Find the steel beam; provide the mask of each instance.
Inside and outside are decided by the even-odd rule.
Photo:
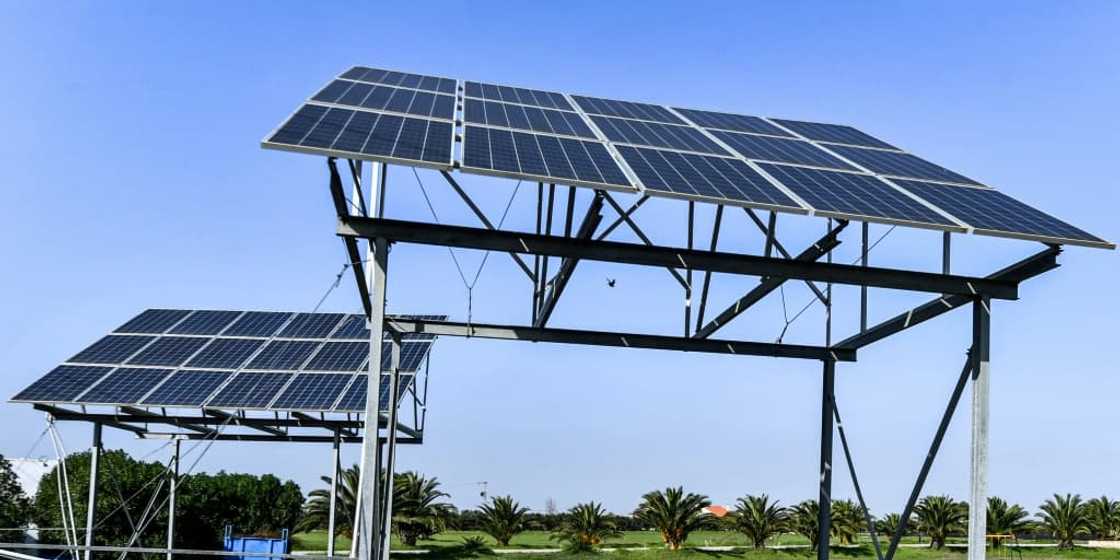
[[[142,418],[157,417],[161,415],[131,406],[119,406],[119,410],[128,414]],[[202,426],[185,423],[180,423],[179,427],[205,434],[209,434],[212,435],[217,433],[216,430]]]
[[[534,319],[534,327],[544,327],[550,318],[579,260],[575,258],[566,258],[561,261],[559,269],[545,298],[539,312]],[[588,208],[579,229],[576,234],[576,239],[590,239],[603,218],[601,213],[603,197],[597,193]],[[566,237],[571,235],[566,231]]]
[[[335,550],[336,516],[340,463],[340,435],[337,431],[333,436],[331,458],[332,462],[331,469],[331,482],[328,519],[327,552],[327,556],[334,556]]]
[[[986,550],[986,511],[987,505],[989,429],[990,405],[989,401],[990,381],[990,301],[984,298],[978,298],[973,304],[973,327],[971,427],[970,496],[969,511],[968,560],[985,560]]]
[[[780,242],[771,232],[776,228],[776,213],[771,211],[769,225],[764,224],[751,208],[742,208],[760,230],[767,238],[766,249],[763,256],[772,257],[772,249],[776,248],[781,255],[787,259],[792,259],[791,255]],[[825,295],[813,282],[807,281],[805,283],[816,296],[821,303],[826,304],[828,303]]]
[[[858,349],[934,318],[971,302],[972,298],[965,296],[942,296],[878,324],[837,343],[834,347],[843,348]],[[988,276],[988,279],[1010,282],[1016,284],[1058,267],[1057,257],[1061,251],[1060,247],[1054,246],[1015,263]]]
[[[487,229],[492,230],[497,230],[490,221],[470,197],[447,171],[441,170],[440,173],[450,185],[480,220]],[[532,281],[538,281],[533,272],[523,260],[514,252],[508,252],[515,262],[525,273]]]
[[[392,430],[387,434],[386,443],[386,459],[383,503],[384,501],[384,511],[377,548],[380,552],[382,560],[389,560],[391,543],[392,514],[394,491],[397,438],[397,430]],[[390,373],[389,394],[389,425],[396,425],[399,405],[399,378],[401,341],[398,333],[393,333],[391,341]]]
[[[240,425],[270,434],[274,436],[278,436],[283,437],[289,435],[285,431],[271,426],[259,424],[245,424],[240,422],[241,418],[237,415],[214,409],[205,409],[204,413],[224,420],[231,424]]]
[[[370,315],[368,289],[358,245],[357,240],[351,238],[343,240],[347,255],[363,306],[366,316]],[[330,175],[329,188],[337,216],[342,217],[351,215],[342,187],[342,181],[337,167],[335,158],[327,158]]]
[[[832,405],[837,432],[840,438],[845,459],[857,499],[862,510],[865,522],[878,560],[883,560],[883,555],[874,522],[865,501],[859,482],[847,437],[836,402],[835,392],[832,397]]]
[[[386,291],[386,281],[388,265],[388,241],[382,237],[376,237],[373,242],[372,272],[370,276],[370,338],[368,363],[372,365],[367,379],[367,395],[364,418],[380,418],[379,399],[374,396],[379,395],[380,375],[374,371],[382,362],[382,341],[384,337],[384,330]],[[363,474],[360,489],[362,506],[358,522],[360,539],[359,560],[371,560],[381,558],[379,549],[381,520],[377,517],[377,467],[374,463],[375,455],[374,447],[378,444],[379,422],[367,422],[363,428],[361,470]],[[395,430],[390,430],[389,434],[395,434]]]
[[[650,199],[650,195],[642,195],[631,207],[621,214],[596,237],[597,240],[603,240],[619,226],[627,220],[637,210],[647,201]]]
[[[94,422],[91,450],[91,458],[89,472],[89,485],[86,518],[85,547],[93,546],[93,540],[95,525],[96,509],[98,486],[99,462],[102,451],[102,425]],[[92,552],[88,548],[84,554],[84,560],[91,560]]]
[[[631,218],[628,211],[624,211],[611,195],[605,191],[599,191],[606,200],[620,217],[643,243],[646,246],[653,247],[655,246],[649,238]],[[681,285],[685,290],[689,289],[689,284],[683,276],[677,271],[675,267],[682,263],[674,263],[671,265],[666,265],[667,269]],[[637,203],[634,207],[636,209]]]
[[[176,507],[176,499],[179,479],[181,452],[180,445],[181,440],[177,439],[173,442],[173,468],[170,473],[170,478],[168,502],[168,514],[167,547],[166,560],[172,560],[173,556],[172,550],[174,546]]]
[[[766,277],[758,285],[726,309],[693,335],[694,338],[707,338],[742,313],[771,293],[784,283],[788,279],[781,277]],[[835,228],[815,243],[798,255],[794,260],[805,262],[815,262],[841,243],[837,236],[846,226],[846,222],[841,222],[839,226]]]
[[[701,297],[699,305],[695,330],[699,331],[703,325],[711,279],[712,271],[705,271],[702,284]],[[722,219],[724,205],[717,205],[714,219],[709,251],[712,252],[716,251]]]
[[[672,350],[724,354],[813,359],[817,360],[832,359],[839,361],[856,361],[856,352],[846,349],[831,349],[815,346],[691,338],[645,334],[534,327],[438,321],[412,320],[392,318],[386,320],[387,327],[402,333],[428,333],[437,335],[482,338],[636,348]]]
[[[738,254],[604,241],[580,240],[560,237],[398,220],[347,217],[340,220],[337,232],[344,237],[381,238],[402,242],[483,250],[490,250],[580,258],[590,260],[672,268],[676,267],[753,276],[777,276],[798,279],[904,290],[965,295],[981,295],[996,299],[1016,299],[1018,290],[1014,282],[971,277],[840,264],[807,263],[799,261]]]
[[[825,359],[823,363],[821,413],[819,489],[818,507],[818,526],[819,530],[817,556],[818,560],[829,560],[831,511],[833,420],[834,414],[832,409],[835,377],[835,362]]]

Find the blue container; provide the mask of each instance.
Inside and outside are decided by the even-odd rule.
[[[287,554],[290,550],[289,534],[288,529],[283,529],[280,538],[249,536],[233,536],[231,524],[225,527],[224,542],[225,551],[246,553],[240,556],[228,557],[237,560],[273,560],[266,556],[260,554]]]

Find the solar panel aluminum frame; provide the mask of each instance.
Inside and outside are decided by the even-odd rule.
[[[427,117],[392,111],[366,108],[312,100],[313,96],[337,79],[343,79],[339,73],[318,88],[284,118],[260,141],[260,146],[265,149],[269,149],[330,157],[339,157],[348,159],[442,170],[451,170],[456,166],[455,158],[456,130],[457,120],[454,118],[450,120],[436,117]],[[379,115],[383,114],[407,118],[442,122],[451,124],[451,148],[449,152],[449,159],[446,164],[420,160],[405,159],[391,156],[376,156],[364,153],[271,142],[270,139],[290,121],[305,105],[309,105],[365,112]],[[461,81],[456,80],[456,93],[462,86]],[[452,95],[459,105],[459,97],[457,93]],[[426,91],[413,88],[399,88],[417,91]],[[386,87],[398,87],[379,83]],[[442,93],[434,93],[438,95],[450,95]]]
[[[364,79],[343,77],[348,72],[360,66],[356,65],[349,68],[337,74],[332,80],[338,79],[366,83],[364,84],[378,85],[431,93],[442,95],[448,95],[457,96],[463,82],[460,80],[443,76],[438,76],[430,74],[416,74],[426,76],[444,80],[449,80],[455,82],[455,88],[453,93],[448,93],[398,85],[389,84],[380,82],[374,82]],[[363,67],[373,70],[378,70],[389,71],[382,68]]]

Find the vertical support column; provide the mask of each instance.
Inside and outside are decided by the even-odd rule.
[[[86,549],[84,553],[84,560],[91,560],[92,552],[88,547],[93,546],[93,540],[98,484],[99,462],[102,445],[102,425],[94,422],[91,452],[91,458],[89,480],[89,488],[86,519],[85,542]]]
[[[867,331],[868,315],[868,290],[867,286],[861,286],[860,333]],[[861,255],[861,267],[868,267],[869,242],[869,224],[863,221],[862,226]]]
[[[172,560],[173,554],[170,550],[174,548],[176,497],[180,468],[180,449],[181,439],[174,440],[173,459],[173,466],[169,488],[168,517],[168,529],[166,546],[168,550],[166,554],[166,560]]]
[[[968,560],[984,560],[986,556],[986,520],[989,436],[990,330],[990,299],[977,297],[973,305],[973,350],[971,356],[973,363],[972,380],[970,490],[968,548]]]
[[[684,337],[690,337],[690,330],[692,309],[691,308],[692,298],[693,272],[691,266],[686,269],[686,281],[684,309]],[[688,205],[687,234],[687,247],[689,250],[693,249],[694,242],[695,201],[689,200]]]
[[[395,476],[395,465],[399,396],[400,391],[399,384],[400,351],[401,343],[399,335],[394,333],[391,342],[391,358],[389,388],[389,404],[387,434],[387,446],[384,491],[384,515],[383,539],[379,546],[382,560],[389,560],[391,541],[392,512]]]
[[[328,522],[328,532],[327,555],[334,556],[335,552],[335,539],[337,496],[337,492],[339,480],[340,458],[340,436],[337,430],[334,433],[332,445],[332,458],[331,483]]]
[[[950,274],[951,266],[951,233],[946,231],[947,232],[943,232],[943,244],[942,267],[942,274]]]
[[[833,421],[834,414],[833,407],[833,401],[835,370],[835,362],[831,360],[823,360],[823,370],[821,411],[819,499],[818,500],[819,510],[818,518],[819,540],[817,555],[818,560],[829,560],[831,508]]]

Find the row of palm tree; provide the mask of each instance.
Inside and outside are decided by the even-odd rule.
[[[712,503],[707,496],[688,492],[678,486],[646,493],[632,515],[642,525],[657,531],[668,550],[679,550],[692,532],[707,528],[731,528],[747,536],[755,548],[763,548],[769,540],[783,533],[798,533],[807,538],[815,550],[820,540],[817,502],[809,499],[787,508],[765,494],[745,496],[737,500],[735,509],[721,520],[705,512]],[[1042,532],[1052,535],[1063,549],[1072,547],[1075,539],[1083,537],[1120,538],[1120,502],[1103,496],[1085,501],[1077,494],[1055,495],[1040,506],[1037,520],[1032,520],[1027,510],[997,497],[988,498],[987,533],[1005,535]],[[436,478],[426,478],[412,471],[394,477],[393,530],[402,541],[410,546],[447,528],[455,516],[456,508],[442,500],[449,497]],[[902,534],[917,532],[928,537],[931,548],[942,549],[950,536],[965,534],[968,517],[968,504],[945,496],[927,496],[917,503],[910,518],[904,521],[898,513],[887,514],[873,521],[875,532],[888,538],[901,529]],[[572,550],[589,550],[621,532],[609,513],[597,502],[580,503],[566,511],[552,538]],[[480,528],[501,546],[508,546],[513,537],[527,529],[526,521],[531,512],[509,496],[496,496],[479,507]],[[860,533],[866,531],[868,516],[861,506],[849,500],[835,500],[831,502],[830,541],[852,545]],[[354,505],[359,473],[356,465],[341,472],[337,496],[336,529],[339,534],[352,535]],[[324,528],[329,512],[329,489],[313,490],[296,531]]]

